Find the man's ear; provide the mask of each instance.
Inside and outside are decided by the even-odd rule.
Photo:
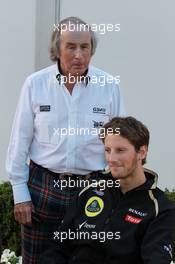
[[[146,145],[142,145],[144,146],[141,146],[139,152],[138,153],[139,155],[139,159],[142,160],[146,158],[148,150],[148,147]]]

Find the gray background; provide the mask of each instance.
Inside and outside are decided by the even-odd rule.
[[[0,30],[1,34],[0,51],[0,70],[1,74],[0,83],[0,95],[1,101],[0,122],[1,126],[0,149],[0,175],[1,179],[6,179],[5,166],[5,157],[14,113],[22,84],[28,75],[37,70],[51,64],[48,55],[48,48],[50,36],[54,22],[58,21],[59,17],[63,18],[70,15],[82,17],[86,22],[99,24],[104,23],[121,24],[121,32],[109,32],[104,35],[98,34],[99,44],[97,51],[92,61],[94,65],[114,75],[120,75],[120,85],[123,91],[127,111],[128,115],[132,115],[144,122],[150,130],[151,136],[147,167],[156,170],[159,174],[159,186],[163,188],[167,187],[170,189],[175,188],[174,166],[175,148],[174,137],[175,133],[174,112],[174,97],[175,55],[174,51],[175,43],[175,19],[174,14],[175,4],[174,0],[131,0],[107,0],[109,1],[93,0],[86,1],[80,0],[71,1],[67,0],[62,1],[48,0],[32,0],[28,1],[20,0],[1,0],[0,19]],[[60,9],[54,9],[60,6]]]

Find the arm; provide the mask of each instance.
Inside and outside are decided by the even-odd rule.
[[[173,237],[175,226],[175,210],[171,209],[173,210],[168,210],[163,212],[154,219],[149,226],[144,237],[141,248],[141,253],[143,261],[144,264],[153,264],[157,263],[162,264],[170,264],[170,263],[172,259],[172,249]]]
[[[31,87],[31,83],[29,79],[27,79],[24,84],[21,93],[19,101],[17,107],[13,123],[12,130],[7,154],[6,165],[6,169],[10,179],[12,185],[15,205],[15,217],[17,221],[23,218],[24,211],[26,216],[24,221],[18,221],[22,223],[30,222],[32,206],[30,194],[27,185],[28,180],[29,176],[29,168],[27,163],[27,159],[31,142],[33,135],[33,123],[34,115],[32,110]]]

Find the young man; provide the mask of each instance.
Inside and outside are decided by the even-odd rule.
[[[157,264],[170,264],[172,257],[172,247],[175,219],[175,205],[168,201],[163,192],[156,186],[157,182],[157,173],[143,168],[147,156],[149,140],[149,130],[140,122],[132,117],[128,117],[124,118],[116,117],[106,124],[101,132],[101,137],[105,147],[106,159],[108,163],[111,174],[103,175],[101,180],[86,187],[80,193],[76,203],[72,209],[68,211],[60,229],[54,233],[55,239],[59,241],[58,245],[52,245],[49,251],[40,257],[45,264],[50,259],[50,263],[87,264],[85,263],[98,264],[104,263],[113,264]],[[102,180],[107,185],[102,189]],[[117,185],[119,179],[120,187]]]

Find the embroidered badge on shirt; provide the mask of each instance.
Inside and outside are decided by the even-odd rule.
[[[103,127],[104,123],[105,122],[100,121],[100,122],[92,120],[93,122],[93,126],[94,128],[98,128]]]
[[[94,196],[90,198],[87,202],[85,208],[85,214],[89,217],[94,217],[101,213],[104,207],[104,203],[102,199],[100,197]]]
[[[80,230],[83,226],[84,227],[88,229],[93,229],[97,226],[95,225],[86,223],[88,222],[86,221],[82,222],[84,223],[79,224],[79,228]]]
[[[136,209],[131,208],[130,207],[128,211],[139,216],[144,217],[148,215],[148,213],[142,212]]]
[[[97,107],[93,107],[93,113],[104,114],[106,113],[106,109],[104,108]]]
[[[40,112],[49,112],[51,108],[51,106],[49,105],[40,105]]]
[[[132,215],[127,214],[125,217],[125,221],[128,222],[135,224],[139,224],[143,219],[131,216]]]
[[[172,251],[172,247],[169,243],[169,245],[164,245],[164,250],[169,253],[170,257],[172,258],[173,257],[172,253],[173,255]]]

